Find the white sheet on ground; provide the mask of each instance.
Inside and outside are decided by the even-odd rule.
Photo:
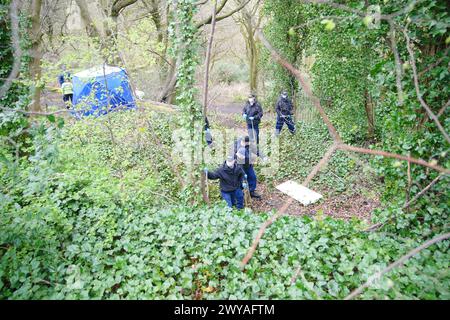
[[[293,181],[289,180],[275,187],[278,188],[277,189],[305,205],[306,206],[319,200],[323,196],[318,193]]]

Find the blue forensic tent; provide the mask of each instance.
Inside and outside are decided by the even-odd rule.
[[[73,75],[72,80],[74,93],[73,98],[74,111],[71,113],[77,116],[87,116],[91,115],[98,116],[102,115],[114,110],[135,109],[136,107],[129,81],[126,71],[122,68],[111,66],[103,65],[82,71]]]

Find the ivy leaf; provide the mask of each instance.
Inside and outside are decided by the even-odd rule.
[[[53,115],[48,115],[47,118],[51,123],[55,123],[56,119],[57,118]]]

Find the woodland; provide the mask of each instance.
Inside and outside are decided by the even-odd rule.
[[[0,299],[159,299],[426,300],[450,300],[450,192],[450,85],[450,2],[443,0],[0,0]],[[218,182],[208,179],[204,169],[212,170],[224,163],[228,146],[235,137],[248,134],[242,111],[250,93],[255,94],[264,112],[259,128],[266,161],[258,160],[255,167],[261,199],[252,199],[242,210],[228,208],[222,200]],[[77,105],[66,107],[57,78],[66,72],[74,76],[97,65],[104,74],[108,65],[125,69],[136,108],[108,112],[99,116],[74,116]],[[276,100],[286,90],[294,105],[295,135],[286,128],[275,138]],[[323,195],[319,202],[306,206],[278,190],[276,186],[290,179]],[[204,117],[208,117],[214,146],[205,143]],[[113,103],[108,95],[107,108]]]

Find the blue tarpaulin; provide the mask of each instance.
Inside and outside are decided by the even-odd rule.
[[[73,75],[72,80],[74,93],[73,100],[74,109],[72,113],[77,116],[87,116],[91,115],[98,116],[105,114],[114,110],[135,109],[136,107],[129,81],[126,71],[122,68],[106,65],[91,68],[80,72]]]

